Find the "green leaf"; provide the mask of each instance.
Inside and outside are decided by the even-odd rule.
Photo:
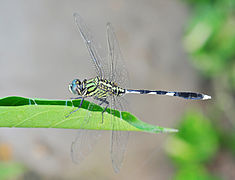
[[[102,121],[102,113],[103,109],[102,107],[88,101],[84,101],[81,108],[77,112],[73,113],[68,117],[65,116],[78,107],[81,101],[79,100],[73,100],[72,102],[64,100],[33,99],[22,97],[11,96],[11,97],[0,98],[0,127],[10,127],[33,128],[54,128],[77,129],[104,130],[112,130],[114,126],[116,128],[114,130],[129,131],[139,131],[152,133],[167,132],[177,132],[176,129],[165,128],[148,124],[139,120],[133,115],[128,112],[120,112],[116,110],[111,114],[109,109],[104,113],[103,122]],[[88,110],[89,105],[93,105],[92,110]],[[120,114],[122,115],[122,119],[120,118]],[[85,118],[85,117],[89,116],[89,119]],[[74,106],[73,108],[72,103]]]

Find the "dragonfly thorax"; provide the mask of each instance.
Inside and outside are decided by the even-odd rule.
[[[108,95],[121,96],[125,94],[125,89],[122,88],[118,86],[115,82],[109,81],[109,80],[97,77],[99,79],[98,83],[99,87],[99,89],[103,91]]]

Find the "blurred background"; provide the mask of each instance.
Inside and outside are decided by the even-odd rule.
[[[74,12],[78,12],[89,26],[100,44],[106,51],[106,22],[112,22],[130,75],[131,88],[147,89],[189,91],[201,92],[212,96],[212,100],[206,101],[193,101],[177,98],[157,96],[130,96],[129,100],[130,111],[141,120],[149,123],[165,127],[177,128],[181,131],[176,134],[162,134],[132,133],[129,142],[124,162],[120,173],[116,175],[113,171],[110,158],[110,132],[105,132],[91,154],[78,166],[72,163],[70,156],[70,146],[72,141],[76,136],[78,130],[44,129],[32,129],[0,128],[0,179],[72,179],[210,179],[235,179],[235,116],[234,112],[235,66],[235,3],[231,0],[148,0],[144,1],[136,0],[125,1],[105,0],[96,1],[88,0],[59,1],[53,0],[28,1],[24,0],[14,1],[0,0],[0,97],[16,95],[34,98],[65,99],[72,97],[67,87],[71,80],[77,78],[82,79],[92,77],[93,68],[89,58],[88,52],[77,30],[72,16]]]

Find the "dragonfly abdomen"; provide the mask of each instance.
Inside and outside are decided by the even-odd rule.
[[[199,93],[189,92],[178,92],[164,91],[160,91],[144,90],[133,90],[129,89],[125,91],[127,92],[125,93],[141,94],[151,94],[162,95],[173,96],[180,97],[186,99],[198,100],[202,100],[211,99],[211,97],[207,95]]]

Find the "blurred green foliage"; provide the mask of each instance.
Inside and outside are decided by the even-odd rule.
[[[21,164],[16,163],[12,162],[0,162],[0,179],[2,180],[6,180],[15,179],[23,174],[26,170],[26,168]]]
[[[196,112],[191,111],[186,113],[182,119],[179,125],[179,133],[169,139],[168,140],[166,146],[166,151],[169,157],[170,157],[177,168],[177,172],[174,177],[174,179],[204,179],[202,180],[217,179],[213,176],[205,169],[204,165],[212,160],[219,148],[219,138],[217,133],[215,129],[210,120],[201,114],[202,113]]]
[[[233,131],[229,131],[225,132],[217,132],[221,134],[220,135],[221,146],[227,149],[229,149],[229,150],[233,155],[235,158],[235,132]]]
[[[235,93],[235,0],[183,0],[190,5],[192,16],[189,20],[184,38],[184,46],[189,55],[190,60],[203,76],[207,78],[207,82],[211,82],[206,84],[210,86],[213,104],[210,105],[209,112],[206,113],[207,117],[198,112],[194,112],[190,111],[185,114],[178,125],[179,133],[169,139],[166,144],[166,152],[176,167],[176,172],[172,179],[181,180],[195,180],[193,179],[205,180],[220,179],[220,172],[215,175],[210,171],[208,165],[214,164],[216,157],[222,152],[226,151],[230,152],[231,156],[235,156],[235,105],[234,101]],[[221,178],[226,179],[226,176]]]
[[[190,165],[180,169],[176,174],[174,178],[176,180],[219,180],[219,178],[214,176],[207,172],[207,170],[202,166],[196,165],[192,164],[194,165]]]
[[[192,112],[188,112],[183,118],[179,125],[179,132],[168,141],[167,151],[169,155],[174,161],[176,163],[180,166],[184,166],[192,164],[198,164],[207,162],[214,156],[218,149],[219,144],[218,143],[218,138],[217,134],[210,121],[200,113]]]
[[[190,55],[193,62],[196,67],[206,76],[212,78],[217,76],[223,74],[233,90],[235,89],[235,1],[231,1],[226,0],[220,1],[197,1],[191,0],[190,2],[195,5],[192,19],[191,19],[187,28],[187,32],[184,38],[184,44],[186,49]]]

